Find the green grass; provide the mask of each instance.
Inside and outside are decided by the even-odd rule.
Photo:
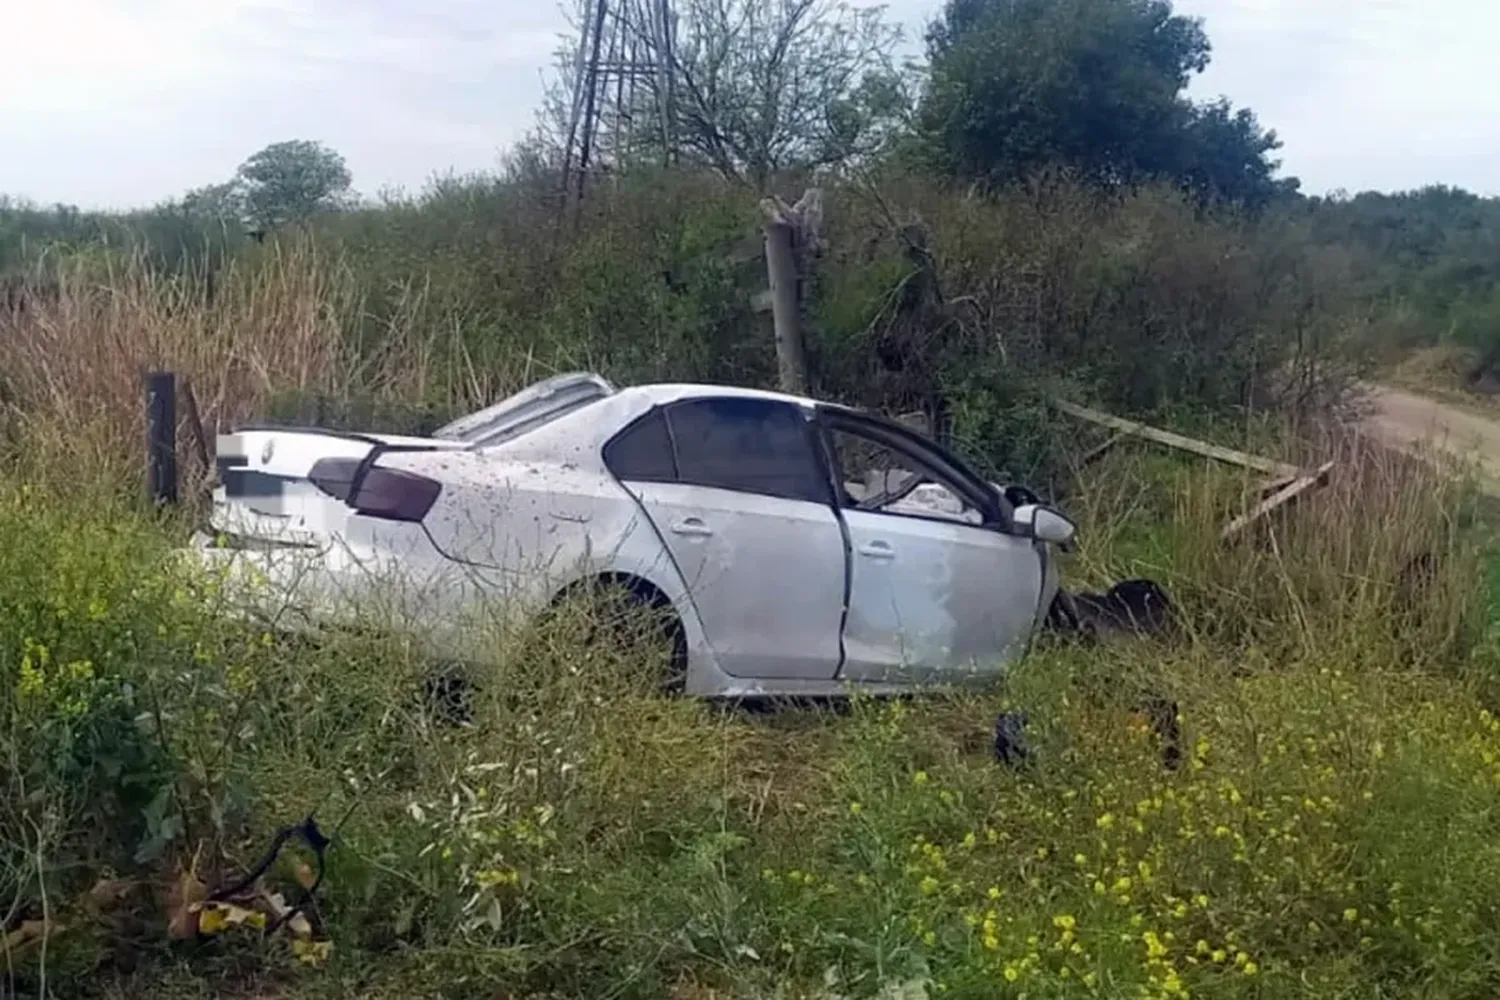
[[[0,343],[0,788],[0,995],[512,998],[1033,997],[1146,995],[1489,998],[1500,964],[1488,943],[1500,873],[1494,853],[1495,760],[1500,573],[1470,495],[1447,477],[1324,433],[1291,440],[1280,420],[1235,417],[1246,392],[1291,358],[1322,379],[1313,409],[1402,327],[1299,233],[1201,213],[1167,190],[1102,201],[1066,184],[975,200],[916,177],[880,176],[880,199],[841,184],[829,188],[830,239],[812,285],[809,355],[822,395],[899,412],[941,395],[952,405],[956,436],[988,472],[1070,483],[1066,506],[1084,529],[1066,577],[1090,589],[1141,574],[1163,580],[1187,612],[1188,634],[1175,646],[1046,647],[992,692],[758,716],[651,696],[641,662],[582,645],[580,622],[492,638],[501,656],[465,729],[434,724],[417,698],[425,669],[398,640],[346,637],[298,645],[225,618],[221,588],[165,558],[174,533],[114,494],[139,485],[140,386],[120,373],[160,364],[191,378],[206,423],[225,425],[268,415],[416,430],[563,368],[594,367],[620,382],[662,378],[769,384],[776,359],[749,296],[763,285],[753,198],[682,172],[615,188],[564,235],[526,182],[462,187],[255,246],[187,243],[164,259],[129,240],[50,248],[35,266],[39,292]],[[190,941],[168,935],[173,887],[224,884],[259,856],[277,828],[312,813],[336,833],[313,936],[332,949],[313,965],[247,929]],[[1132,444],[1072,483],[1065,466],[1088,432],[1059,424],[1040,397],[1065,386],[1070,397],[1136,413],[1221,443],[1304,462],[1338,459],[1333,485],[1226,545],[1217,531],[1250,500],[1254,482],[1224,468]],[[1190,763],[1170,774],[1132,719],[1141,691],[1171,695],[1181,706]],[[1030,713],[1036,766],[1015,772],[989,758],[985,734],[1007,706]],[[892,224],[920,218],[930,234],[944,307],[921,297]],[[292,893],[297,871],[286,861],[265,882]],[[1428,558],[1430,583],[1413,590],[1407,569]]]
[[[170,531],[129,509],[34,487],[0,489],[0,774],[0,902],[8,929],[45,917],[60,928],[47,944],[5,958],[12,982],[69,996],[445,997],[1219,997],[1491,997],[1500,966],[1491,931],[1500,890],[1500,724],[1493,718],[1497,561],[1484,562],[1482,518],[1457,518],[1467,494],[1423,467],[1373,455],[1264,533],[1224,546],[1216,530],[1244,499],[1244,480],[1219,468],[1124,452],[1082,481],[1068,505],[1084,529],[1069,575],[1091,583],[1138,571],[1167,581],[1190,616],[1190,636],[1170,646],[1130,641],[1088,650],[1051,641],[993,691],[755,714],[651,695],[642,662],[581,645],[579,622],[495,638],[503,654],[466,728],[435,724],[417,698],[425,668],[397,641],[353,637],[295,646],[224,617],[219,584],[167,559]],[[313,965],[245,927],[192,942],[170,939],[164,894],[185,872],[221,885],[263,851],[274,829],[312,813],[335,834],[314,932],[332,948]],[[1184,728],[1184,766],[1171,772],[1136,712],[1142,692],[1175,698]],[[1031,716],[1032,764],[1015,770],[993,760],[986,739],[996,713],[1019,706]],[[1412,552],[1436,553],[1437,579],[1414,597],[1396,579]],[[126,903],[102,908],[88,893],[105,876],[138,884]],[[289,862],[265,880],[291,893]]]

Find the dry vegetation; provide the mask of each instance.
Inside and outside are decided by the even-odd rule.
[[[1164,580],[1186,610],[1189,633],[1177,641],[1080,648],[1050,641],[995,691],[759,715],[648,695],[634,663],[579,642],[579,622],[495,639],[505,655],[463,728],[436,724],[419,702],[422,668],[397,641],[342,637],[297,646],[223,616],[220,583],[169,557],[178,526],[142,516],[135,502],[139,365],[162,364],[190,375],[211,421],[267,412],[287,393],[455,409],[548,369],[588,361],[624,378],[671,374],[755,381],[771,368],[733,273],[711,262],[741,218],[716,195],[665,204],[642,197],[536,264],[497,221],[488,255],[453,250],[462,266],[442,267],[434,229],[462,245],[472,231],[397,213],[364,243],[282,242],[218,271],[212,287],[109,256],[64,261],[55,298],[0,323],[7,462],[0,511],[0,903],[6,939],[4,995],[212,997],[237,988],[275,996],[760,998],[779,997],[1493,997],[1500,975],[1493,934],[1499,880],[1500,736],[1482,561],[1486,518],[1459,479],[1305,419],[1270,435],[1290,457],[1337,459],[1332,486],[1226,547],[1216,537],[1249,485],[1236,474],[1129,448],[1072,479],[1024,382],[1059,372],[1144,406],[1186,402],[1217,413],[1262,371],[1298,358],[1286,344],[1337,343],[1354,325],[1305,267],[1285,282],[1254,234],[1198,219],[1156,195],[1109,209],[1076,198],[925,207],[947,302],[963,299],[920,377],[952,388],[962,438],[998,467],[1047,467],[1066,485],[1084,546],[1067,571],[1088,585],[1139,574]],[[880,339],[919,327],[889,296],[911,279],[881,213],[847,202],[819,297],[818,355],[829,393],[877,405],[905,403],[927,383],[870,369]],[[169,890],[186,872],[212,887],[250,864],[277,828],[312,813],[335,834],[310,951],[240,926],[195,942],[168,937]],[[1170,694],[1181,710],[1186,758],[1174,772],[1132,712],[1142,689]],[[982,737],[1005,706],[1031,716],[1032,765],[1001,767]],[[430,272],[361,260],[398,244],[425,255]],[[277,866],[266,879],[293,893],[296,870]],[[1325,353],[1305,368],[1322,387]],[[517,283],[496,293],[493,267]]]

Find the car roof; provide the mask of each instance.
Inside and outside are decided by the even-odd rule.
[[[633,395],[659,405],[695,398],[742,398],[784,402],[805,407],[834,405],[810,398],[773,391],[715,384],[675,382],[638,385],[620,389],[618,393]]]
[[[779,392],[713,384],[681,382],[664,382],[623,387],[528,433],[494,445],[495,451],[527,460],[562,458],[570,462],[592,465],[599,457],[599,450],[605,441],[636,418],[656,408],[695,399],[718,398],[755,399],[780,402],[806,409],[818,407],[854,413],[846,407]]]

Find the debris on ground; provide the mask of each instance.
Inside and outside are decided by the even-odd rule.
[[[1164,638],[1173,634],[1178,624],[1177,611],[1164,587],[1151,579],[1132,579],[1119,582],[1103,593],[1059,590],[1046,617],[1047,629],[1091,643],[1124,636]],[[1163,766],[1174,771],[1181,761],[1181,735],[1178,703],[1158,693],[1146,691],[1137,698],[1130,713],[1133,727],[1152,732],[1161,748]],[[994,756],[1000,763],[1014,767],[1028,762],[1033,754],[1025,739],[1026,715],[1013,711],[1001,713],[995,720],[992,739]]]
[[[993,732],[993,751],[997,761],[1010,766],[1019,766],[1030,758],[1030,750],[1025,738],[1025,730],[1029,720],[1023,712],[1003,712],[996,719]]]
[[[1104,593],[1082,591],[1074,593],[1059,588],[1047,616],[1046,625],[1054,631],[1077,636],[1089,642],[1124,635],[1166,637],[1177,625],[1175,608],[1165,590],[1158,582],[1148,579],[1132,579],[1117,583]]]
[[[1148,692],[1135,702],[1129,715],[1130,725],[1140,733],[1153,735],[1160,748],[1162,765],[1167,770],[1176,770],[1182,762],[1182,744],[1180,710],[1177,702],[1162,695]],[[992,731],[992,751],[996,762],[1017,770],[1031,763],[1035,757],[1026,736],[1029,720],[1024,712],[1011,710],[997,714]]]
[[[319,964],[331,953],[331,941],[321,940],[314,923],[316,916],[316,892],[322,881],[325,853],[330,842],[311,817],[277,832],[267,853],[243,876],[229,885],[211,891],[190,865],[167,892],[168,935],[177,940],[190,940],[245,930],[256,931],[266,938],[284,929],[290,938],[292,955],[305,964]],[[301,839],[315,854],[316,868],[298,858],[291,865],[298,891],[294,901],[264,885],[263,878],[293,838]]]

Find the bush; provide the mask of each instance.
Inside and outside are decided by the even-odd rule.
[[[48,883],[73,866],[37,867],[37,858],[76,854],[91,865],[115,865],[162,830],[148,829],[147,813],[162,817],[161,793],[170,785],[172,760],[137,720],[161,711],[137,685],[142,663],[181,664],[187,652],[180,633],[194,621],[169,576],[152,571],[161,561],[152,533],[137,523],[112,524],[102,519],[79,520],[76,510],[59,511],[53,498],[35,489],[7,487],[0,498],[0,602],[7,628],[0,650],[0,713],[5,721],[4,752],[7,760],[0,800],[5,850],[3,895],[27,907],[47,891]],[[100,830],[115,830],[116,836],[100,840]]]
[[[289,232],[211,269],[164,276],[145,256],[114,252],[58,257],[50,267],[59,293],[6,321],[0,349],[11,435],[34,454],[44,440],[75,462],[116,464],[122,481],[139,482],[140,390],[130,371],[164,365],[190,377],[209,429],[258,417],[349,422],[372,419],[386,429],[422,431],[558,371],[590,367],[619,382],[676,380],[771,386],[776,372],[769,318],[751,307],[766,280],[753,202],[712,179],[676,174],[632,179],[598,195],[574,224],[543,213],[520,184],[453,182],[418,200],[328,219],[309,232]],[[829,188],[827,245],[807,285],[809,350],[817,394],[887,412],[928,411],[976,461],[997,475],[1043,480],[1059,475],[1065,458],[1042,398],[1060,389],[1122,411],[1182,410],[1220,416],[1250,407],[1317,413],[1341,396],[1372,327],[1362,305],[1346,296],[1347,263],[1334,251],[1310,249],[1301,224],[1203,213],[1181,194],[1155,189],[1109,198],[1058,177],[982,200],[896,174]]]

